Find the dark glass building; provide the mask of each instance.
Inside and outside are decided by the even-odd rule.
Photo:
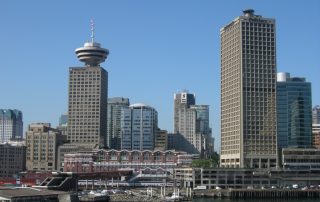
[[[278,147],[279,149],[284,148],[290,147],[301,148],[308,148],[312,147],[312,116],[311,93],[311,82],[306,82],[306,78],[294,77],[290,78],[290,73],[278,73],[277,78],[277,117]]]

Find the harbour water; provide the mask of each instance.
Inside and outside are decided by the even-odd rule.
[[[193,202],[319,202],[319,199],[299,199],[295,200],[289,199],[285,200],[285,199],[250,199],[243,199],[239,200],[233,199],[225,199],[207,198],[196,198],[191,201]]]

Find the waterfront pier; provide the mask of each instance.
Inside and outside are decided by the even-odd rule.
[[[263,190],[259,189],[227,189],[225,190],[198,190],[193,192],[193,196],[196,197],[215,197],[222,198],[243,199],[265,198],[289,199],[304,198],[320,198],[320,190],[316,189],[314,190],[310,190],[288,189],[267,189]]]

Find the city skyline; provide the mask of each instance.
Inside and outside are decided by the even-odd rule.
[[[0,52],[3,56],[1,68],[0,81],[2,95],[1,108],[18,109],[23,112],[25,126],[33,122],[48,122],[58,126],[59,115],[68,111],[68,67],[80,65],[73,51],[90,38],[90,18],[96,21],[96,40],[110,50],[109,60],[102,66],[109,72],[109,97],[128,97],[132,103],[142,102],[154,107],[159,112],[159,127],[173,132],[173,94],[185,89],[196,94],[198,103],[210,105],[211,125],[215,139],[215,146],[219,151],[220,139],[220,48],[219,29],[241,14],[244,9],[251,8],[261,15],[276,19],[277,23],[277,71],[289,72],[298,77],[304,77],[312,83],[312,106],[320,104],[320,96],[317,92],[320,82],[317,78],[320,72],[317,57],[320,46],[320,40],[317,36],[320,29],[319,16],[320,1],[302,1],[290,2],[290,9],[286,9],[289,1],[278,2],[272,1],[258,3],[251,1],[227,3],[208,1],[197,3],[190,1],[164,1],[152,3],[145,1],[100,2],[94,5],[94,9],[87,9],[92,6],[80,1],[74,9],[74,2],[39,3],[33,2],[3,1],[0,15],[4,20],[2,24],[6,31],[0,33],[0,41],[2,45]],[[300,25],[304,24],[304,29],[296,29]]]

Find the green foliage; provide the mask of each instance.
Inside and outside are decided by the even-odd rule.
[[[219,167],[220,165],[220,156],[217,152],[213,152],[215,153],[211,156],[212,164],[213,167]]]
[[[192,161],[192,167],[207,168],[211,167],[211,160],[209,159],[196,159]]]
[[[196,159],[192,161],[192,165],[191,166],[193,167],[202,168],[219,167],[220,163],[220,155],[216,152],[208,159]]]

